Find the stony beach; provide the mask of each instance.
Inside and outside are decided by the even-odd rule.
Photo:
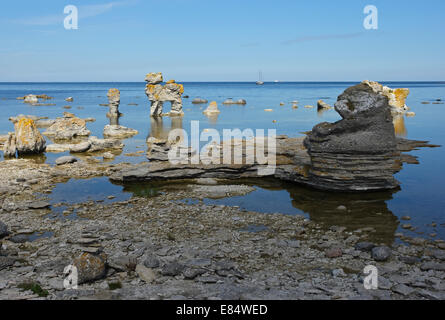
[[[109,203],[94,201],[73,204],[59,203],[52,207],[65,206],[64,215],[76,214],[78,219],[48,218],[51,209],[43,194],[50,192],[56,183],[72,178],[88,178],[111,174],[115,169],[115,165],[78,163],[53,166],[20,159],[0,162],[0,174],[2,183],[0,187],[1,219],[2,246],[0,258],[0,299],[445,299],[445,242],[405,238],[406,244],[391,245],[368,242],[373,228],[350,230],[334,226],[326,228],[300,216],[270,215],[248,211],[235,207],[206,205],[201,202],[190,204],[179,201],[188,198],[201,199],[200,186],[211,191],[216,187],[227,194],[242,194],[249,191],[249,187],[220,183],[216,185],[209,179],[190,181],[179,188],[166,188],[162,194],[151,198],[133,197],[128,201]],[[83,268],[81,263],[79,273],[93,281],[79,285],[78,290],[65,290],[63,284],[65,267],[80,258],[95,263]],[[363,268],[368,265],[375,265],[379,271],[379,290],[365,290],[363,284]],[[31,241],[29,234],[50,232],[50,236]],[[24,290],[24,285],[36,284],[41,291]],[[251,226],[263,226],[262,232],[246,232]]]

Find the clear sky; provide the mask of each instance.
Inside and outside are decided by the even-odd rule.
[[[161,71],[166,78],[182,81],[256,81],[260,69],[266,81],[280,80],[285,81],[410,80],[445,80],[445,0],[410,1],[406,0],[220,0],[107,0],[29,1],[15,0],[0,2],[0,81],[143,81],[145,73]],[[77,6],[79,11],[79,30],[65,30],[63,8],[70,4]],[[363,27],[364,7],[370,3],[378,8],[378,30],[367,30]]]

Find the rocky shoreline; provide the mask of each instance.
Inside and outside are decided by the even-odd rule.
[[[41,195],[50,192],[55,183],[74,177],[87,178],[111,174],[115,165],[76,163],[53,167],[28,160],[13,160],[0,163],[2,182],[0,188],[1,220],[9,233],[2,240],[0,259],[0,299],[7,299],[440,299],[445,299],[445,241],[414,240],[411,245],[404,244],[370,243],[371,227],[352,230],[334,226],[327,228],[302,216],[257,213],[234,207],[198,203],[186,204],[181,199],[200,198],[200,186],[208,187],[212,180],[194,181],[192,189],[184,186],[151,198],[133,197],[127,201],[108,203],[93,201],[75,204],[59,203],[51,206]],[[87,259],[95,259],[100,262],[84,272],[95,280],[79,285],[78,290],[65,290],[63,286],[63,268],[83,257]],[[365,290],[363,284],[363,268],[368,265],[375,265],[379,271],[379,290]],[[48,216],[51,210],[63,205],[65,215],[76,214],[78,219],[55,219]],[[249,188],[220,183],[218,187],[229,192],[249,192]],[[29,233],[47,234],[30,243]],[[25,289],[25,284],[40,288],[34,293]]]

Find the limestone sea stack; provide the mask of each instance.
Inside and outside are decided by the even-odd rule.
[[[109,108],[109,111],[108,116],[111,117],[119,117],[120,113],[119,112],[120,96],[120,92],[117,88],[113,88],[108,91],[107,95],[109,104],[108,103]]]
[[[165,83],[165,85],[162,85],[163,78],[162,73],[150,73],[146,75],[145,80],[147,82],[145,92],[148,98],[151,103],[151,108],[150,112],[151,116],[161,116],[163,113],[163,106],[164,102],[171,102],[171,110],[169,115],[174,116],[183,116],[182,103],[182,95],[184,92],[184,88],[182,84],[177,84],[174,80],[170,80]]]
[[[393,176],[396,166],[396,162],[399,156],[389,101],[388,97],[382,93],[382,86],[375,82],[366,81],[347,89],[338,98],[335,109],[343,119],[335,123],[321,123],[314,127],[312,131],[306,138],[304,143],[311,158],[312,165],[309,171],[309,182],[318,188],[331,190],[354,191],[392,189],[399,185]]]

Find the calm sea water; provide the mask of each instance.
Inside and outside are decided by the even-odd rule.
[[[214,128],[220,131],[225,128],[277,129],[277,133],[297,137],[321,121],[336,121],[341,118],[333,109],[320,114],[315,109],[306,109],[305,105],[316,105],[317,100],[321,98],[332,105],[338,96],[348,87],[356,83],[267,83],[263,86],[257,86],[253,83],[184,83],[185,94],[191,97],[184,100],[184,117],[173,120],[167,117],[160,121],[149,119],[149,103],[144,93],[144,83],[0,83],[0,135],[13,131],[13,125],[7,118],[20,114],[52,117],[60,117],[65,110],[83,118],[94,117],[97,121],[86,124],[95,136],[102,137],[103,127],[110,122],[106,116],[108,108],[99,105],[107,102],[106,94],[109,88],[118,88],[121,92],[120,111],[124,114],[119,124],[139,130],[138,135],[124,141],[125,145],[124,152],[113,161],[139,162],[145,161],[145,157],[129,157],[124,154],[146,149],[145,139],[150,135],[166,135],[171,128],[181,127],[190,133],[190,120],[199,120],[201,129]],[[205,200],[210,203],[238,205],[247,209],[269,213],[304,214],[317,221],[332,225],[344,225],[350,228],[373,226],[377,229],[376,238],[391,242],[396,232],[400,232],[400,217],[408,215],[413,219],[408,222],[418,228],[415,232],[402,230],[409,235],[445,239],[445,192],[443,186],[445,175],[443,168],[445,157],[445,148],[415,150],[412,154],[419,157],[420,165],[405,165],[403,170],[396,175],[401,184],[400,191],[359,195],[349,195],[326,193],[285,184],[250,182],[257,186],[257,191],[245,196],[219,200]],[[394,82],[385,84],[395,88],[400,87],[409,88],[411,92],[406,103],[417,115],[412,118],[402,118],[399,126],[399,132],[412,139],[428,140],[435,144],[445,145],[445,104],[420,104],[424,101],[445,100],[445,82]],[[133,193],[152,195],[150,186],[124,187],[112,185],[106,179],[96,180],[89,185],[72,180],[54,191],[54,197],[61,198],[66,190],[78,190],[79,199],[83,199],[96,189],[120,196],[116,199],[126,198]],[[218,102],[221,113],[216,119],[209,119],[201,113],[208,105],[194,105],[190,102],[196,97]],[[47,101],[57,106],[30,106],[15,98],[29,94],[46,94],[55,98]],[[226,98],[247,99],[247,105],[221,105]],[[46,154],[46,161],[52,163],[63,154]],[[346,213],[339,213],[334,208],[343,204],[350,210]],[[293,110],[290,103],[295,100],[299,101],[299,108]],[[75,102],[69,103],[63,100],[71,95]],[[67,105],[72,106],[69,110],[63,109]],[[171,107],[166,103],[165,111]],[[266,113],[264,109],[274,109]]]

